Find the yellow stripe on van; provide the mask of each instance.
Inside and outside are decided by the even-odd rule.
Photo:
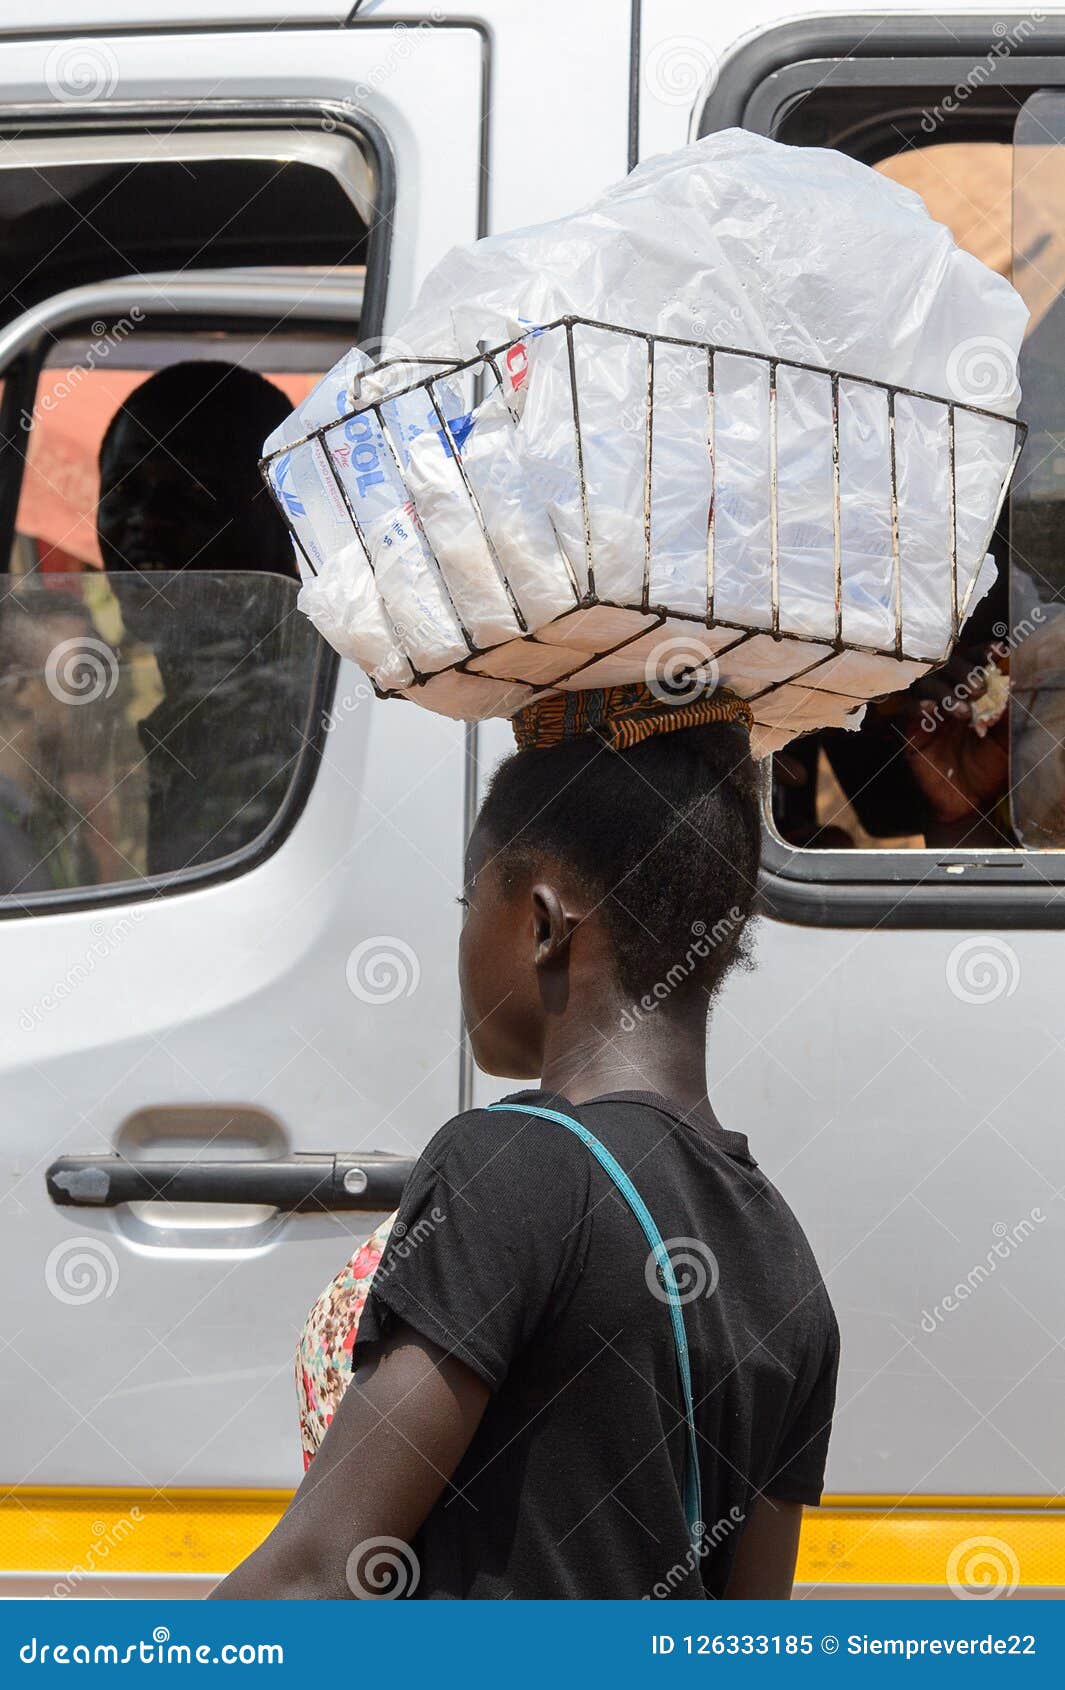
[[[79,1579],[91,1573],[183,1573],[216,1574],[229,1570],[261,1543],[289,1501],[291,1492],[284,1490],[167,1489],[63,1487],[13,1487],[0,1493],[0,1572],[50,1572]]]
[[[1015,1497],[915,1497],[897,1500],[885,1497],[833,1497],[805,1514],[795,1578],[801,1585],[899,1585],[1010,1589],[1026,1587],[1065,1586],[1065,1510],[1061,1498]]]
[[[1061,1498],[932,1496],[904,1499],[870,1496],[833,1496],[805,1516],[795,1581],[804,1586],[861,1585],[972,1586],[1065,1587],[1065,1507]],[[0,1493],[0,1572],[53,1572],[59,1586],[94,1574],[223,1574],[258,1546],[285,1507],[291,1493],[281,1490],[16,1487]]]

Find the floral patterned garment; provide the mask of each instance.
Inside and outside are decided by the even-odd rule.
[[[296,1354],[296,1379],[302,1448],[305,1472],[319,1448],[351,1376],[352,1352],[360,1318],[375,1273],[396,1217],[394,1212],[367,1238],[313,1305],[304,1324]]]

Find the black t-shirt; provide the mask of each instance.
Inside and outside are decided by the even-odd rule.
[[[574,1107],[563,1098],[531,1090],[515,1095],[513,1114],[474,1110],[453,1119],[433,1139],[415,1166],[359,1325],[352,1365],[360,1365],[397,1317],[470,1366],[493,1390],[477,1433],[413,1544],[420,1568],[417,1598],[696,1598],[722,1596],[748,1510],[757,1494],[814,1504],[820,1499],[835,1389],[839,1337],[829,1298],[801,1226],[750,1156],[745,1139],[706,1117],[684,1119],[664,1099],[646,1093],[618,1093]],[[690,1352],[705,1532],[697,1553],[691,1548],[683,1501],[686,1424],[670,1313],[641,1227],[608,1175],[574,1134],[557,1123],[521,1114],[521,1099],[573,1115],[612,1152],[649,1208],[675,1267]]]

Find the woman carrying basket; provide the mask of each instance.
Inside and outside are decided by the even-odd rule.
[[[519,749],[496,773],[469,846],[459,976],[475,1059],[489,1073],[527,1078],[532,1088],[447,1122],[417,1162],[358,1322],[347,1385],[301,1488],[269,1538],[215,1592],[216,1597],[613,1598],[787,1597],[791,1592],[802,1506],[819,1502],[834,1401],[839,1336],[829,1299],[801,1226],[755,1163],[744,1135],[719,1125],[706,1096],[705,1038],[708,1007],[729,969],[742,959],[759,861],[759,804],[747,742],[750,708],[720,691],[672,704],[640,684],[542,699],[515,718]],[[348,1377],[340,1332],[334,1375]]]

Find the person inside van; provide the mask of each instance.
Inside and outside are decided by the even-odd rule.
[[[259,474],[258,463],[265,438],[291,411],[290,401],[280,389],[258,373],[220,360],[178,362],[157,372],[131,393],[110,421],[101,445],[97,533],[104,566],[109,571],[237,570],[295,575],[292,545],[283,522]]]
[[[976,609],[948,661],[905,690],[870,705],[858,732],[831,728],[795,741],[775,758],[774,819],[783,837],[794,845],[819,849],[847,849],[856,842],[839,825],[824,825],[817,813],[819,757],[822,751],[855,820],[874,841],[910,838],[930,848],[1003,848],[1017,843],[1009,818],[1010,787],[1009,650],[999,637],[1009,624],[1009,582],[1004,572],[986,599]]]
[[[254,371],[215,360],[169,365],[135,389],[112,418],[101,445],[97,529],[101,553],[122,611],[126,635],[148,644],[156,660],[165,697],[138,727],[147,755],[149,793],[147,871],[152,874],[181,870],[232,854],[260,835],[279,809],[300,747],[307,699],[304,672],[284,659],[287,620],[295,614],[295,594],[270,590],[263,577],[296,575],[291,541],[257,468],[263,441],[291,409],[283,392]]]
[[[434,1136],[414,1168],[354,1329],[340,1307],[316,1326],[322,1349],[315,1378],[346,1383],[324,1415],[328,1427],[292,1503],[266,1541],[213,1592],[217,1598],[624,1598],[789,1597],[803,1505],[819,1502],[834,1404],[839,1336],[829,1297],[800,1224],[757,1164],[744,1133],[720,1124],[707,1096],[706,1014],[730,969],[744,960],[761,850],[758,787],[748,745],[750,706],[721,692],[675,706],[639,684],[534,701],[515,718],[519,749],[496,772],[469,844],[459,965],[463,1009],[477,1063],[487,1073],[529,1082],[502,1103],[461,1113]]]

